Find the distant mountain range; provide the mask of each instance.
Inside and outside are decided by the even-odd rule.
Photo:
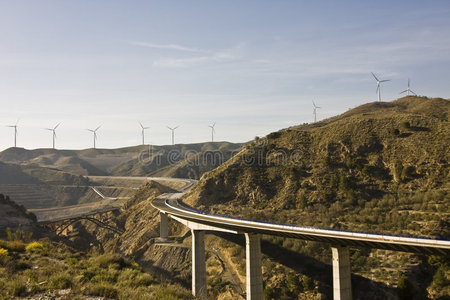
[[[28,150],[21,148],[10,148],[0,153],[0,193],[10,196],[12,200],[29,208],[37,208],[68,205],[94,201],[99,197],[88,186],[96,184],[89,181],[85,176],[156,176],[179,177],[199,179],[203,173],[218,166],[240,151],[243,145],[224,142],[213,142],[215,143],[184,144],[169,146],[139,146],[116,149],[57,150],[53,149],[44,149]],[[112,193],[120,194],[119,190]]]

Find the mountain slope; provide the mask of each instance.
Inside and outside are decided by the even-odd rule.
[[[199,179],[204,172],[211,170],[223,163],[240,151],[243,145],[225,142],[216,142],[212,143],[184,144],[179,144],[171,146],[151,146],[140,153],[140,155],[109,170],[111,174],[117,176],[144,176],[173,177]]]
[[[450,238],[450,168],[449,164],[450,126],[449,121],[450,101],[438,98],[430,99],[423,97],[406,97],[390,103],[368,103],[335,117],[317,123],[297,126],[275,132],[255,141],[241,152],[213,171],[206,173],[185,200],[194,207],[214,213],[274,222],[330,228],[419,236]],[[352,272],[359,277],[354,282],[356,292],[353,297],[362,299],[367,296],[364,291],[373,290],[378,285],[374,298],[392,298],[392,286],[402,285],[398,274],[404,274],[406,282],[413,287],[411,292],[419,297],[437,298],[450,292],[445,279],[435,274],[450,274],[447,261],[434,264],[422,256],[378,250],[362,249],[352,249]],[[304,255],[324,264],[331,264],[329,245],[271,237],[263,237],[270,250],[266,254],[272,259],[262,262],[269,269],[280,268],[280,272],[264,272],[267,296],[286,293],[286,299],[297,299],[288,288],[289,273],[298,269],[305,277],[304,267],[293,259],[288,261],[278,254],[283,251],[294,257]],[[316,279],[315,285],[319,293],[329,295],[331,288],[328,281],[322,278],[323,268],[317,268],[309,276]]]
[[[222,203],[251,204],[255,209],[254,213],[280,212],[279,221],[296,221],[298,214],[312,208],[323,208],[337,210],[328,220],[322,220],[316,225],[361,230],[376,229],[371,226],[360,226],[344,218],[345,213],[353,213],[367,206],[373,206],[372,201],[388,201],[390,208],[403,209],[413,209],[414,204],[431,205],[426,207],[415,205],[417,210],[433,219],[449,220],[447,215],[436,213],[448,211],[447,195],[450,187],[449,160],[450,128],[448,118],[450,104],[448,100],[407,97],[391,103],[372,103],[359,107],[340,116],[314,124],[294,127],[270,134],[266,137],[256,141],[236,157],[205,176],[189,197],[189,201],[196,205],[211,206]],[[410,228],[403,226],[385,229],[393,233],[417,234],[428,235],[424,228]],[[307,218],[306,225],[313,225]],[[385,232],[383,225],[379,231]]]

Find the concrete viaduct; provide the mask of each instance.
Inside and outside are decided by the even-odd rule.
[[[166,193],[156,198],[151,204],[160,211],[160,239],[168,239],[168,216],[190,228],[192,233],[192,294],[203,299],[207,298],[206,277],[205,247],[204,240],[205,231],[219,231],[245,235],[246,243],[246,299],[257,300],[263,299],[263,283],[262,279],[260,238],[261,234],[280,236],[327,243],[331,245],[332,255],[333,283],[333,294],[335,300],[347,300],[352,299],[349,247],[362,247],[428,254],[445,255],[450,255],[450,241],[446,240],[397,236],[337,230],[321,229],[310,227],[278,224],[207,214],[188,207],[178,202],[185,193]]]

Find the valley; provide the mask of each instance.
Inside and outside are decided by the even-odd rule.
[[[97,220],[119,230],[114,232],[85,219],[72,224],[65,232],[57,236],[35,230],[37,235],[59,239],[70,247],[87,254],[94,247],[102,254],[117,254],[136,262],[142,270],[188,290],[191,283],[192,232],[177,222],[169,221],[169,243],[160,240],[160,213],[152,205],[153,201],[165,193],[186,192],[182,200],[185,204],[209,214],[328,230],[372,233],[449,240],[449,160],[447,147],[450,143],[449,121],[450,103],[446,99],[408,96],[388,103],[369,103],[332,118],[315,123],[289,127],[242,145],[212,143],[168,146],[164,152],[138,147],[112,150],[92,149],[79,151],[37,150],[9,149],[0,154],[0,193],[7,195],[36,214],[38,221],[56,215],[92,215]],[[402,295],[416,295],[420,298],[445,299],[450,292],[448,259],[439,255],[396,251],[401,249],[373,249],[370,245],[350,244],[351,278],[354,299],[405,299]],[[265,299],[330,299],[333,294],[330,241],[318,239],[314,241],[262,234],[260,238],[263,291]],[[242,299],[245,295],[245,241],[242,236],[223,232],[208,232],[204,236],[207,292],[212,299]],[[125,295],[112,284],[118,298]],[[71,283],[77,288],[83,285],[78,279]],[[76,166],[66,164],[69,155]],[[166,179],[161,177],[178,177],[186,179]],[[116,207],[108,211],[99,211],[112,206]],[[72,293],[81,293],[75,287]]]

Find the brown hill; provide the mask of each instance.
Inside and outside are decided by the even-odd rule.
[[[110,169],[110,173],[117,176],[149,176],[186,178],[199,179],[204,172],[212,170],[226,161],[239,152],[243,145],[224,142],[216,142],[212,143],[184,144],[179,144],[171,146],[152,146],[141,152],[139,156],[122,164]]]
[[[244,217],[252,219],[320,227],[419,236],[450,238],[450,164],[450,126],[449,121],[450,101],[443,98],[406,97],[390,103],[368,103],[335,117],[320,122],[293,127],[275,132],[255,141],[240,153],[215,170],[205,174],[185,200],[197,208],[220,214]],[[433,281],[433,274],[448,274],[448,263],[429,264],[429,260],[414,255],[366,249],[362,250],[352,250],[352,271],[362,277],[355,281],[355,297],[366,298],[368,289],[376,293],[369,297],[380,298],[393,297],[389,286],[396,286],[400,274],[405,274],[406,281],[414,287],[410,292],[421,297],[434,297],[448,295],[449,289],[441,279]],[[314,271],[307,276],[317,278],[316,286],[321,294],[331,294],[329,281],[322,281],[323,270],[317,266],[317,262],[329,263],[329,245],[267,237],[266,241],[272,250],[268,254],[272,261],[262,263],[274,268],[280,268],[280,273],[265,273],[267,295],[291,294],[286,285],[281,287],[275,283],[290,280],[286,274],[304,268],[285,256],[306,255],[316,260]],[[291,295],[285,299],[298,299]],[[369,283],[363,278],[370,278]]]

